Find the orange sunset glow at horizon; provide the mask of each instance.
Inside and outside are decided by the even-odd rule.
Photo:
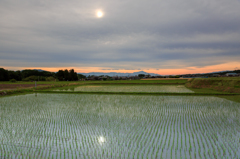
[[[47,71],[53,72],[57,72],[58,70],[62,70],[69,69],[67,70],[73,69],[78,73],[85,73],[96,72],[107,73],[111,72],[122,73],[131,73],[135,72],[144,71],[148,73],[153,73],[163,75],[172,75],[189,74],[204,73],[208,73],[222,71],[239,69],[240,67],[240,62],[231,62],[233,63],[228,63],[216,65],[202,67],[200,68],[194,67],[190,67],[174,69],[156,69],[152,68],[146,69],[134,69],[130,70],[124,69],[114,69],[102,67],[18,67],[2,67],[9,70],[14,70],[14,71],[18,70],[31,69],[41,69]]]

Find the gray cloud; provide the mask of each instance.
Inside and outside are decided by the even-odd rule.
[[[101,0],[96,2],[92,0],[86,1],[68,0],[70,1],[59,0],[48,1],[24,0],[20,1],[6,0],[0,0],[0,57],[1,66],[16,67],[39,67],[43,66],[52,67],[105,67],[113,69],[144,69],[155,68],[156,70],[164,68],[173,68],[201,67],[229,62],[240,61],[240,2],[236,0],[230,0],[194,1],[188,0],[178,1],[174,0],[164,1],[155,0],[149,1],[136,0],[130,1],[119,1]],[[96,18],[95,14],[97,10],[101,10],[105,13],[103,18]]]

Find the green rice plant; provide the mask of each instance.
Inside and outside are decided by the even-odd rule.
[[[187,96],[164,96],[164,101],[158,96],[117,95],[57,94],[39,94],[36,99],[34,94],[25,95],[0,98],[0,110],[1,114],[0,123],[0,154],[5,154],[5,156],[14,158],[34,156],[34,158],[71,158],[75,156],[102,156],[102,158],[110,158],[125,157],[130,158],[137,157],[156,158],[177,157],[180,153],[180,157],[203,158],[222,158],[239,158],[238,147],[239,149],[239,116],[237,115],[240,111],[239,104],[223,99],[215,97]],[[105,142],[99,142],[98,139],[101,136],[105,138]],[[7,143],[16,147],[10,146],[4,145]]]

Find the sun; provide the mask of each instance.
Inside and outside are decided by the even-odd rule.
[[[103,12],[102,11],[98,11],[97,13],[97,17],[100,18],[103,16]]]

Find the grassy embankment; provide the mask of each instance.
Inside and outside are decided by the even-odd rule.
[[[215,91],[229,93],[240,93],[240,78],[230,78],[226,77],[228,78],[209,78],[207,79],[197,78],[189,80],[185,85],[186,87],[191,89],[195,91],[196,92],[200,92],[205,91],[203,92]]]
[[[218,92],[227,93],[230,95],[226,96],[220,96],[233,101],[240,102],[240,83],[240,77],[223,77],[219,78],[215,77],[217,78],[206,78],[208,79],[197,78],[189,80],[185,85],[188,88],[193,91],[197,93],[213,93]],[[233,96],[230,96],[231,93]],[[239,95],[237,95],[235,94],[239,94]]]

